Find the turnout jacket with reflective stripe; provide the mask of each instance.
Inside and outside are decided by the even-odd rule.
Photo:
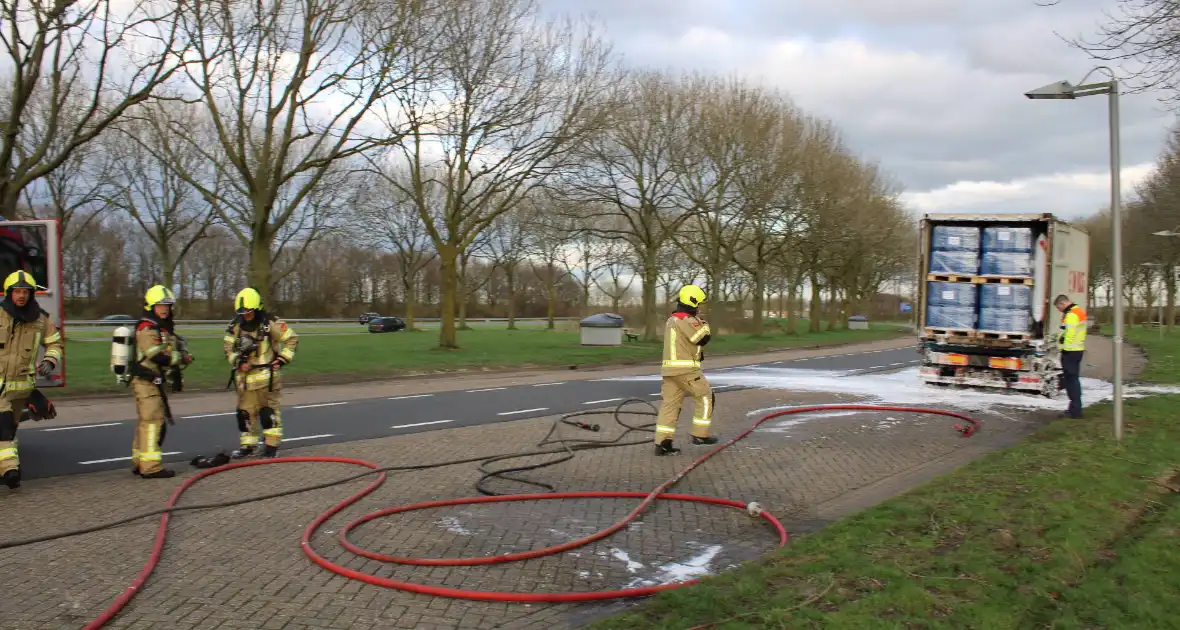
[[[705,336],[711,334],[709,324],[698,317],[682,312],[675,312],[666,322],[661,372],[662,376],[677,376],[700,370],[702,348],[698,345]]]
[[[31,391],[35,386],[39,347],[44,346],[46,350],[45,356],[60,364],[64,349],[61,335],[48,316],[43,311],[36,321],[18,322],[6,311],[0,308],[0,379],[6,392]]]
[[[298,335],[282,319],[272,319],[262,323],[252,331],[244,330],[236,320],[226,330],[226,334],[223,340],[223,349],[229,363],[236,367],[239,360],[239,354],[234,347],[238,335],[252,336],[257,344],[257,348],[247,359],[252,367],[244,376],[240,371],[234,374],[239,387],[245,384],[244,390],[264,389],[271,386],[271,371],[270,364],[279,356],[288,364],[294,359],[298,341]],[[279,385],[279,380],[276,372],[274,383],[275,388]],[[276,352],[276,346],[282,347]]]
[[[176,348],[174,335],[151,320],[143,319],[136,327],[136,344],[138,351],[137,364],[146,371],[141,378],[147,378],[148,373],[156,377],[161,376],[165,369],[179,365],[181,361],[181,354]]]

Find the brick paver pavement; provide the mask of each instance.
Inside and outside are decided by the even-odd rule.
[[[337,576],[312,564],[300,551],[299,536],[314,516],[368,483],[356,480],[346,485],[233,508],[184,513],[175,517],[163,561],[140,594],[106,627],[127,629],[490,628],[552,629],[573,627],[626,604],[507,604],[431,597],[370,586]],[[987,430],[970,439],[960,438],[947,418],[886,413],[827,417],[793,427],[778,419],[690,474],[673,491],[759,502],[797,534],[904,489],[917,479],[958,466],[988,449],[1011,443],[1050,415],[1025,415],[1018,421],[981,416]],[[558,555],[521,563],[471,567],[412,567],[388,565],[347,554],[333,538],[342,523],[378,508],[418,501],[475,496],[476,465],[466,465],[391,475],[383,487],[326,524],[314,541],[316,550],[354,570],[456,588],[541,592],[597,590],[658,583],[702,570],[721,571],[773,549],[771,528],[739,510],[688,503],[658,501],[639,521],[609,539]],[[134,577],[150,550],[158,518],[99,532],[0,552],[0,617],[6,630],[80,628],[113,600]],[[371,523],[355,533],[354,541],[374,551],[412,556],[453,557],[497,554],[550,545],[590,533],[623,516],[635,503],[627,500],[573,500],[457,507],[409,513]],[[9,539],[89,525],[161,505],[179,481],[139,481],[124,470],[32,481],[18,492],[0,494],[0,527]],[[553,419],[534,419],[289,450],[288,454],[352,456],[385,465],[422,463],[528,449],[545,435]],[[525,474],[565,490],[650,490],[704,450],[682,439],[685,455],[654,459],[648,445],[581,452],[572,461]],[[208,502],[320,482],[358,472],[347,465],[292,463],[230,471],[194,487],[185,502]],[[768,407],[837,401],[832,396],[764,390],[718,394],[718,431],[725,437],[750,424],[749,411]],[[498,490],[533,492],[531,488],[495,480]],[[562,434],[577,438],[603,437],[565,427]]]

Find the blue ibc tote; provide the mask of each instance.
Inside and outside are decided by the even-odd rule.
[[[981,288],[979,298],[980,309],[979,328],[983,330],[1000,332],[1025,333],[1031,330],[1031,322],[1032,288],[1024,285],[994,284],[984,284]]]
[[[980,228],[959,226],[941,225],[933,227],[930,260],[930,273],[945,274],[975,275],[979,272],[980,236]]]
[[[994,275],[1028,277],[1032,275],[1034,239],[1032,228],[1012,227],[987,227],[982,232],[982,261],[979,274],[984,275]]]
[[[976,329],[977,286],[970,283],[928,282],[926,326],[935,328]]]

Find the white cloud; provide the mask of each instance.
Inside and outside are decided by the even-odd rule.
[[[886,4],[855,1],[747,0],[688,6],[679,13],[655,15],[633,3],[611,2],[611,13],[600,12],[629,62],[650,67],[741,74],[785,90],[804,110],[834,120],[853,149],[892,172],[907,190],[906,201],[914,208],[955,207],[1001,212],[1022,205],[1078,216],[1106,204],[1107,104],[1103,97],[1067,102],[1032,102],[1023,97],[1024,91],[1061,79],[1077,81],[1096,64],[1061,38],[1092,34],[1102,19],[1102,0],[1075,0],[1055,8],[1038,7],[1032,0],[903,0]],[[1121,102],[1123,162],[1128,165],[1125,192],[1159,153],[1172,118],[1161,110],[1154,94],[1124,95]],[[597,7],[591,0],[547,0],[573,12]]]
[[[989,212],[1035,213],[1050,212],[1064,219],[1074,219],[1086,216],[1109,204],[1110,176],[1107,172],[1078,172],[1043,175],[1001,182],[962,180],[933,190],[903,193],[903,200],[908,207],[921,213],[968,212],[984,211]],[[1148,163],[1123,168],[1121,172],[1121,186],[1123,191],[1131,190],[1151,172],[1153,166]]]

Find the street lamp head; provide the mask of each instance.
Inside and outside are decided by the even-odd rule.
[[[1076,88],[1069,82],[1064,80],[1049,84],[1025,93],[1026,98],[1037,100],[1040,99],[1047,99],[1068,100],[1076,98],[1075,92]]]

